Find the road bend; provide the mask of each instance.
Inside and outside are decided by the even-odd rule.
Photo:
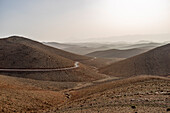
[[[75,62],[74,64],[75,65],[71,67],[59,68],[54,68],[48,69],[50,68],[36,69],[6,69],[8,68],[2,69],[1,67],[0,72],[44,72],[57,71],[71,70],[74,69],[79,68],[79,62]]]

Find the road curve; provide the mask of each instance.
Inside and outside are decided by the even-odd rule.
[[[60,68],[56,69],[58,68],[46,69],[2,69],[1,67],[0,72],[44,72],[57,71],[61,71],[74,69],[79,67],[79,62],[75,62],[73,67]]]

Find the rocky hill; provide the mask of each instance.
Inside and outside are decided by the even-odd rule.
[[[170,74],[170,44],[166,44],[168,45],[161,46],[147,52],[130,58],[117,62],[107,66],[100,69],[100,72],[114,76],[126,77],[138,75],[159,75],[166,76]]]
[[[13,36],[8,38],[0,39],[0,68],[3,69],[11,69],[9,68],[16,69],[56,69],[73,67],[76,61],[81,61],[88,60],[90,57],[83,56],[70,53],[62,50],[47,46],[39,42],[28,39],[23,37]],[[78,68],[73,69],[69,70],[56,71],[46,72],[5,72],[1,71],[2,74],[7,75],[19,77],[29,78],[41,80],[63,81],[89,81],[97,79],[99,79],[101,76],[94,71],[90,68],[80,63]]]

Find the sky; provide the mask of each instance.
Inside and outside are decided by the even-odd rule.
[[[157,41],[170,41],[170,0],[0,0],[0,37],[5,37],[13,35],[25,36],[32,39],[40,41],[70,42],[97,41],[138,41],[142,40]]]

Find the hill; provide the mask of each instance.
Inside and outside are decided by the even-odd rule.
[[[123,113],[132,112],[130,113],[140,112],[149,113],[162,112],[166,112],[169,108],[169,97],[168,99],[169,92],[169,88],[168,84],[170,83],[170,79],[165,77],[151,76],[143,75],[141,76],[132,77],[128,78],[119,80],[108,81],[108,82],[98,84],[75,90],[68,92],[70,96],[69,100],[58,107],[57,109],[49,110],[49,112],[63,112],[67,113],[72,112],[76,113],[83,112],[90,112],[94,113],[99,112],[108,113],[119,113],[120,111]]]
[[[126,113],[127,112],[166,112],[169,108],[169,82],[170,82],[169,78],[164,77],[152,76],[147,76],[145,75],[133,77],[128,78],[119,80],[114,80],[103,82],[98,83],[85,87],[81,88],[77,88],[79,85],[76,83],[63,83],[47,81],[42,81],[27,79],[23,78],[11,77],[0,75],[0,112],[50,112],[48,113],[55,112],[72,112],[76,113],[83,112],[117,112],[121,111]],[[69,90],[61,90],[67,88]]]
[[[92,57],[81,55],[76,54],[65,51],[60,49],[45,45],[39,42],[31,40],[27,38],[15,36],[11,36],[13,37],[9,37],[7,40],[10,42],[17,44],[21,44],[28,47],[33,49],[36,50],[44,52],[46,54],[50,54],[54,56],[56,56],[56,55],[73,61],[77,61],[90,66],[94,66],[93,63],[93,62],[96,63],[96,61],[93,61],[94,58]],[[96,59],[97,61],[97,64],[102,65],[103,65],[103,62],[100,60]],[[111,62],[113,61],[111,60],[110,60]],[[62,43],[61,45],[63,45]]]
[[[90,56],[104,58],[128,58],[142,53],[146,51],[145,49],[134,48],[132,49],[119,50],[117,49],[112,49],[101,51],[97,51],[90,53],[87,54],[87,56]]]
[[[43,44],[23,37],[13,36],[8,38],[2,39],[0,39],[0,68],[2,69],[7,68],[18,69],[51,69],[66,68],[73,67],[76,60],[77,61],[81,61],[89,59],[89,57],[74,54],[58,49],[47,46]],[[90,68],[82,64],[79,64],[79,67],[75,69],[59,71],[43,72],[3,72],[1,71],[2,74],[19,77],[29,78],[41,80],[65,81],[89,81],[93,80],[98,79],[102,77]]]
[[[49,52],[47,53],[58,55],[64,57],[68,59],[70,59],[74,61],[79,61],[84,60],[91,59],[90,57],[79,55],[68,52],[55,48],[48,46],[45,45],[39,42],[28,39],[23,37],[13,36],[6,39],[10,42],[12,42],[17,44],[19,44],[17,43],[22,44],[29,47],[40,50],[44,52]]]
[[[46,109],[51,107],[53,106],[57,106],[57,105],[62,103],[66,98],[64,94],[57,92],[55,91],[59,89],[64,89],[61,87],[69,87],[67,88],[74,86],[74,84],[68,83],[67,84],[54,82],[40,81],[28,79],[23,78],[11,77],[0,75],[0,111],[1,113],[18,112],[25,112],[23,111],[32,112],[38,112],[40,110]]]
[[[100,72],[103,73],[108,74],[114,76],[118,76],[125,77],[139,75],[159,75],[166,76],[170,74],[170,54],[170,44],[166,44],[168,45],[161,46],[151,50],[145,53],[129,58],[112,64],[107,66],[100,69]]]
[[[45,49],[41,50],[40,47],[34,47],[37,46],[36,44],[42,45],[33,41],[19,37],[9,37],[11,38],[0,39],[0,64],[1,62],[0,68],[52,68],[67,67],[71,66],[75,63],[73,61],[60,56],[59,55],[48,52],[48,49]],[[29,43],[29,47],[28,44],[25,43]]]

